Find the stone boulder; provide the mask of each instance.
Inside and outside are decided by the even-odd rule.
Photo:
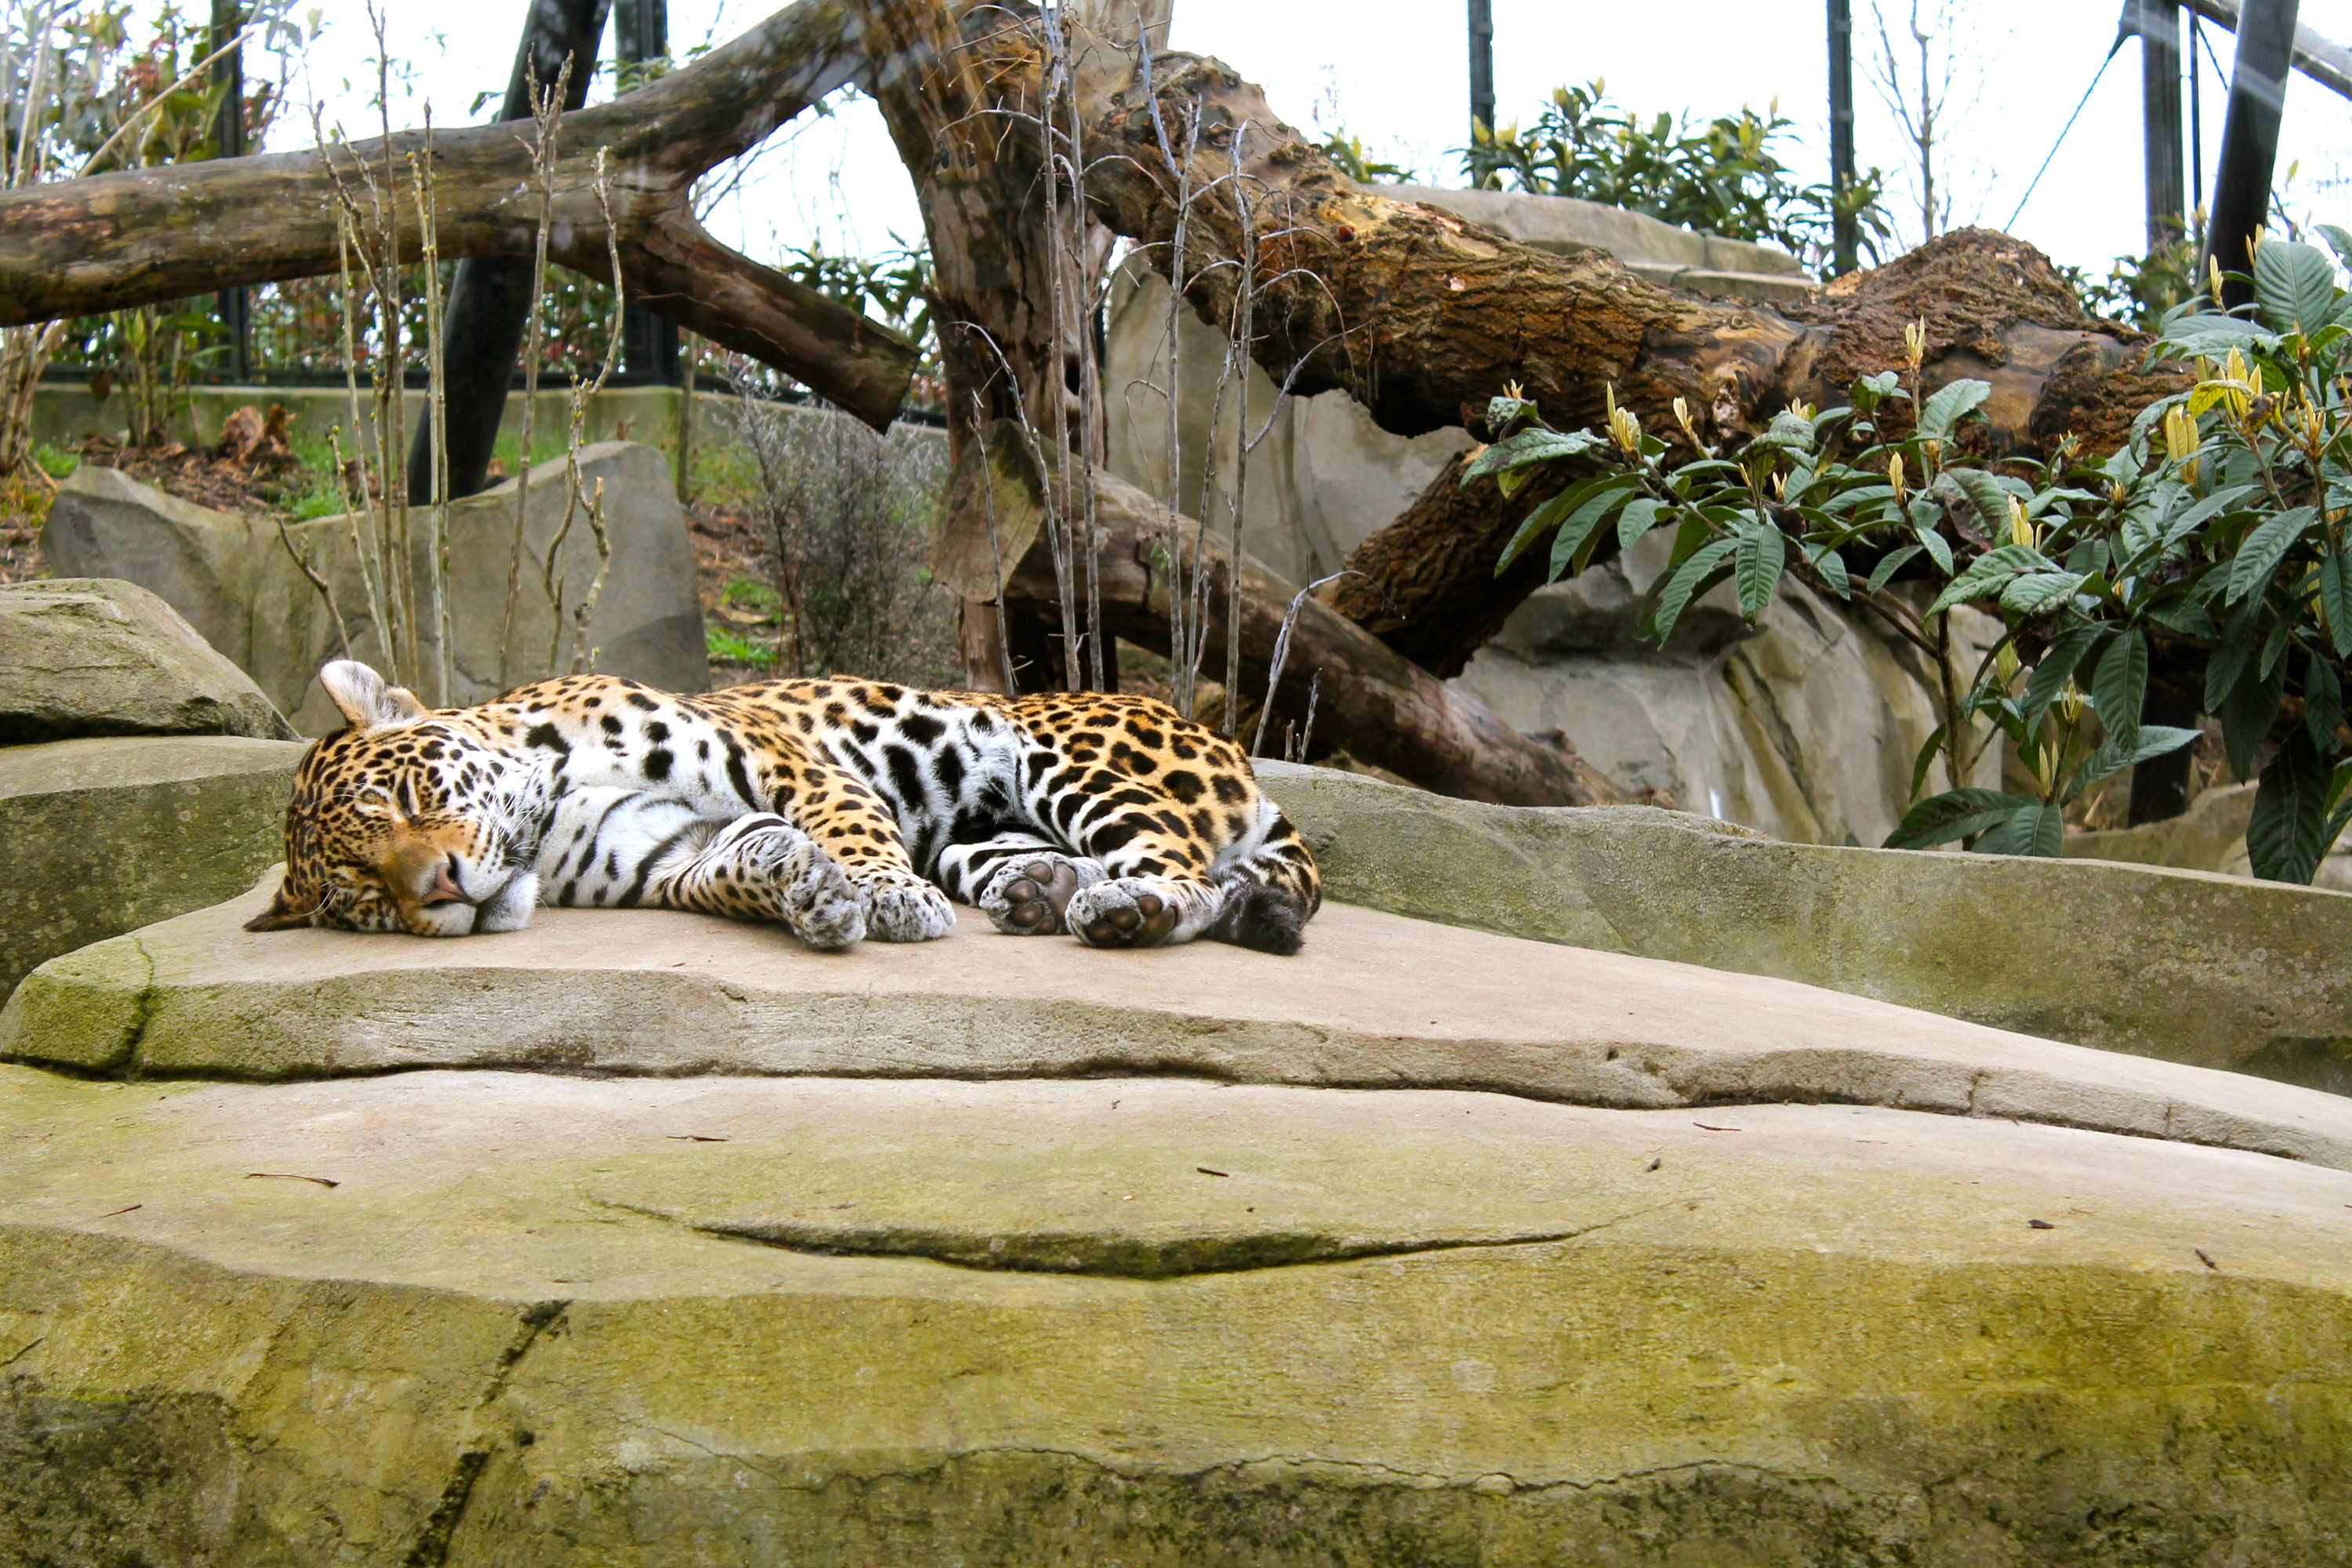
[[[0,1561],[236,1564],[1093,1563],[1246,1568],[1343,1562],[1539,1563],[1653,1561],[1759,1568],[2090,1562],[2229,1568],[2342,1561],[2352,1535],[2352,1101],[2247,1078],[2030,1038],[1803,985],[1328,908],[1295,960],[1214,946],[1107,953],[963,925],[943,942],[816,956],[772,931],[660,912],[546,910],[524,931],[450,942],[238,929],[267,888],[47,965],[0,1015],[1,1053],[0,1089]]]
[[[320,665],[341,655],[332,616],[292,559],[274,521],[209,511],[162,494],[114,470],[86,465],[67,481],[52,507],[43,539],[50,559],[65,571],[112,573],[140,582],[177,606],[206,638],[243,668],[305,733],[325,733],[341,721],[314,678]],[[692,551],[666,458],[651,447],[608,441],[582,450],[583,483],[603,479],[613,561],[588,633],[596,668],[676,690],[702,690],[709,679]],[[558,459],[533,469],[525,536],[528,560],[509,658],[499,659],[517,489],[513,481],[450,506],[452,705],[479,701],[546,671],[552,620],[535,564],[554,541],[565,513],[564,464]],[[287,531],[332,586],[356,658],[384,664],[346,517],[292,524]],[[575,604],[598,569],[594,542],[584,517],[573,517],[558,563]],[[420,584],[426,579],[429,526],[423,508],[415,510],[413,568]],[[438,642],[428,634],[423,663],[431,669]],[[406,672],[431,701],[430,679]]]
[[[284,816],[302,744],[234,736],[159,736],[78,740],[0,748],[0,843],[7,847],[8,865],[0,878],[0,997],[47,959],[219,900],[244,887],[284,853]]]
[[[253,681],[213,647],[166,600],[132,582],[65,578],[0,586],[0,746],[103,735],[230,735],[291,741],[295,731]]]
[[[2352,1093],[2352,894],[2200,873],[2083,860],[1840,847],[1781,842],[1712,819],[1637,806],[1529,809],[1468,803],[1349,773],[1260,760],[1259,778],[1314,847],[1330,897],[1427,919],[1519,936],[1796,980],[2029,1034]]]

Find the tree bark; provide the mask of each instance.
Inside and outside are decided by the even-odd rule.
[[[691,66],[563,121],[550,257],[574,270],[609,281],[604,223],[593,191],[596,151],[607,149],[611,199],[627,293],[683,327],[781,369],[878,429],[895,416],[917,363],[917,351],[887,329],[718,243],[692,216],[691,184],[708,168],[746,151],[824,94],[865,73],[854,0],[802,0]],[[409,154],[424,153],[419,132],[350,146],[116,173],[0,194],[0,326],[190,297],[236,286],[333,273],[338,264],[333,185],[324,158],[359,186],[362,162],[383,180],[388,154],[405,192]],[[519,256],[531,250],[536,210],[528,140],[506,124],[437,130],[433,137],[440,250],[444,256]],[[403,258],[422,254],[415,210],[404,194],[395,203]]]
[[[1245,556],[1241,575],[1242,691],[1228,691],[1227,702],[1266,692],[1285,616],[1298,604],[1280,678],[1265,707],[1276,721],[1304,723],[1310,685],[1320,672],[1314,730],[1337,740],[1349,753],[1440,793],[1507,805],[1583,805],[1622,801],[1623,794],[1564,744],[1523,734],[1504,724],[1473,697],[1453,689],[1351,622]],[[932,560],[936,575],[973,599],[1000,590],[1007,605],[1049,603],[1055,593],[1054,565],[1042,536],[1042,481],[1015,428],[1000,423],[982,431],[958,462]],[[1102,537],[1100,587],[1106,632],[1145,646],[1164,645],[1169,636],[1169,582],[1163,568],[1166,504],[1104,471],[1094,478]],[[1231,564],[1221,540],[1185,519],[1185,532],[1199,535],[1211,564],[1211,631],[1222,639]],[[982,494],[983,470],[992,494]]]

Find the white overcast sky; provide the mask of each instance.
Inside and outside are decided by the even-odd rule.
[[[2021,215],[2011,216],[2115,39],[2115,0],[1939,0],[1959,21],[1961,65],[1950,108],[1954,221],[2009,227],[2060,259],[2097,269],[2142,246],[2138,44],[2117,54]],[[1498,119],[1532,119],[1554,85],[1601,78],[1627,107],[1715,114],[1776,100],[1797,127],[1787,158],[1809,180],[1826,177],[1826,46],[1822,0],[1662,0],[1644,5],[1560,4],[1560,0],[1494,0]],[[1341,123],[1371,151],[1455,184],[1467,106],[1465,13],[1458,0],[1175,0],[1173,46],[1219,57],[1264,87],[1274,109],[1302,128]],[[835,250],[877,251],[921,226],[907,181],[871,104],[858,102],[787,129],[740,195],[712,218],[717,234],[758,258],[814,239]],[[502,91],[525,11],[524,0],[391,0],[390,54],[409,68],[407,86],[395,88],[394,124],[411,123],[428,97],[437,123],[466,122],[477,93]],[[2290,89],[2278,175],[2297,215],[2352,224],[2352,105],[2297,75]],[[298,103],[308,89],[356,136],[372,132],[373,41],[359,6],[336,5],[293,88]],[[1871,87],[1872,0],[1854,0],[1860,162],[1903,167],[1895,125]],[[774,8],[774,0],[668,0],[673,49],[727,37]],[[2352,42],[2352,0],[2303,0],[2302,22],[2338,42]],[[2226,89],[2203,61],[2207,179],[2221,136]],[[308,113],[296,112],[272,139],[273,146],[308,142]],[[2204,33],[2226,73],[2233,40],[2210,26]],[[1897,22],[1910,0],[1878,0]]]

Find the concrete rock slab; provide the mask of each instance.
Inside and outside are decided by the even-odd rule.
[[[1122,1077],[1066,1081],[581,1079],[478,1070],[287,1084],[93,1082],[15,1067],[0,1084],[0,1560],[288,1564],[1112,1563],[1161,1564],[1688,1563],[1736,1568],[2100,1563],[2239,1568],[2342,1561],[2352,1545],[2352,1174],[2248,1153],[2065,1129],[1834,1104],[1629,1112],[1442,1089],[1360,1092]]]
[[[523,931],[444,941],[320,931],[246,933],[241,922],[266,903],[267,889],[52,960],[26,980],[0,1016],[0,1057],[97,1072],[268,1079],[451,1067],[677,1075],[705,1073],[998,1079],[1143,1071],[1194,1073],[1227,1081],[1350,1087],[1475,1088],[1597,1106],[1649,1107],[1829,1100],[2028,1120],[2255,1150],[2352,1169],[2352,1100],[2271,1082],[2041,1040],[1814,987],[1674,963],[1510,939],[1335,905],[1316,919],[1305,955],[1284,960],[1210,942],[1149,952],[1090,952],[1069,941],[1003,937],[969,911],[949,941],[817,955],[774,930],[668,912],[541,910]]]
[[[1460,801],[1348,773],[1260,760],[1259,779],[1313,845],[1330,896],[1426,920],[1756,974],[1776,975],[2045,1037],[2342,1090],[2352,1075],[2352,895],[2187,871],[2083,861],[1840,847],[1778,842],[1723,822],[1643,807],[1514,808]]]
[[[69,577],[0,586],[0,746],[96,736],[220,734],[289,742],[296,733],[252,680],[212,646],[165,600],[131,581]],[[112,475],[111,469],[79,471]]]
[[[0,840],[8,858],[0,880],[0,996],[47,959],[231,897],[284,854],[283,820],[295,768],[306,748],[299,743],[230,736],[154,736],[76,740],[0,748]]]

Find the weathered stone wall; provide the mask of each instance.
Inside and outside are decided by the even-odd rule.
[[[58,570],[126,576],[178,607],[209,641],[244,668],[305,733],[322,733],[341,722],[314,677],[321,663],[343,654],[329,608],[290,557],[274,522],[211,511],[165,495],[111,468],[86,466],[70,477],[51,509],[43,543]],[[603,483],[613,563],[587,633],[597,668],[672,690],[702,690],[709,678],[692,551],[666,458],[645,445],[605,442],[582,450],[583,484]],[[510,657],[500,666],[516,490],[513,480],[450,506],[453,705],[478,701],[546,671],[553,620],[538,567],[563,523],[568,498],[563,462],[534,469],[525,534],[526,556]],[[331,586],[351,639],[350,656],[382,666],[382,638],[372,619],[348,518],[331,517],[292,525],[289,531]],[[574,513],[558,562],[568,605],[579,603],[599,567],[594,540],[584,515]],[[424,584],[430,537],[429,510],[419,507],[412,515],[414,574]],[[428,625],[424,666],[430,671],[438,637]],[[407,671],[428,702],[435,697],[427,678]]]

